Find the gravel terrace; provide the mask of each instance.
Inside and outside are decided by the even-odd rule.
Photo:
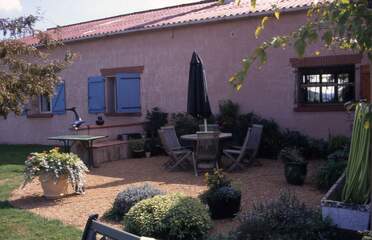
[[[50,219],[58,219],[67,224],[83,228],[87,219],[90,214],[97,213],[101,216],[110,208],[118,192],[132,185],[142,184],[146,182],[170,193],[179,192],[195,197],[206,189],[203,176],[195,177],[192,171],[184,172],[168,172],[161,165],[167,160],[164,156],[148,158],[123,160],[107,163],[98,168],[92,170],[87,177],[86,193],[82,195],[71,194],[61,199],[55,200],[48,200],[42,197],[42,190],[40,184],[37,180],[22,189],[16,189],[11,196],[11,204],[19,208],[25,209]],[[240,187],[242,191],[242,211],[247,211],[254,202],[271,200],[277,198],[281,190],[289,190],[296,193],[297,197],[309,206],[318,207],[323,194],[317,190],[312,182],[316,169],[321,161],[311,161],[308,166],[308,175],[304,186],[292,186],[287,184],[284,176],[283,163],[279,161],[262,159],[263,166],[257,167],[253,166],[242,171],[228,174]],[[234,228],[238,223],[237,219],[214,221],[214,227],[211,233],[225,233]],[[120,224],[108,223],[117,227],[121,228]]]

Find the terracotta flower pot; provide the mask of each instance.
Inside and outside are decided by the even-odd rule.
[[[54,178],[51,174],[47,173],[44,173],[39,176],[39,180],[41,184],[42,188],[44,192],[44,196],[47,198],[53,199],[63,197],[66,193],[67,195],[68,187],[68,177],[65,175],[59,177],[56,182]]]

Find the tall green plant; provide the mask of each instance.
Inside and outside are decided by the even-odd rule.
[[[342,200],[346,202],[359,203],[366,203],[368,200],[370,192],[369,184],[370,180],[370,163],[369,158],[371,130],[370,125],[371,105],[366,103],[358,103],[356,105],[354,122],[351,143],[349,157],[346,172],[346,179],[342,194]]]

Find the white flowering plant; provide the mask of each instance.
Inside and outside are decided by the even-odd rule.
[[[46,176],[54,178],[52,180],[56,182],[61,176],[67,176],[69,181],[74,189],[80,189],[84,188],[86,172],[88,172],[88,169],[84,163],[76,154],[70,153],[63,153],[59,151],[59,148],[54,148],[48,151],[31,153],[25,162],[24,178],[24,182],[23,186],[31,182],[34,178],[39,176],[42,174],[46,174]]]

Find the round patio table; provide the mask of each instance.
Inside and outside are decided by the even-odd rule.
[[[198,140],[197,139],[197,134],[185,134],[187,135],[183,135],[182,134],[181,139],[185,140],[194,141]],[[229,138],[233,137],[232,136],[232,133],[225,133],[221,132],[220,134],[219,132],[219,139],[222,140]]]
[[[226,139],[228,139],[232,137],[232,133],[226,133],[222,132],[220,133],[219,134],[219,143],[220,141],[219,148],[219,153],[216,160],[219,166],[222,166],[221,158],[222,156],[223,147],[223,143],[224,143]],[[193,146],[195,149],[197,138],[197,134],[185,134],[187,135],[182,135],[181,138],[182,140],[191,141],[193,142]],[[206,168],[208,168],[207,166]]]

